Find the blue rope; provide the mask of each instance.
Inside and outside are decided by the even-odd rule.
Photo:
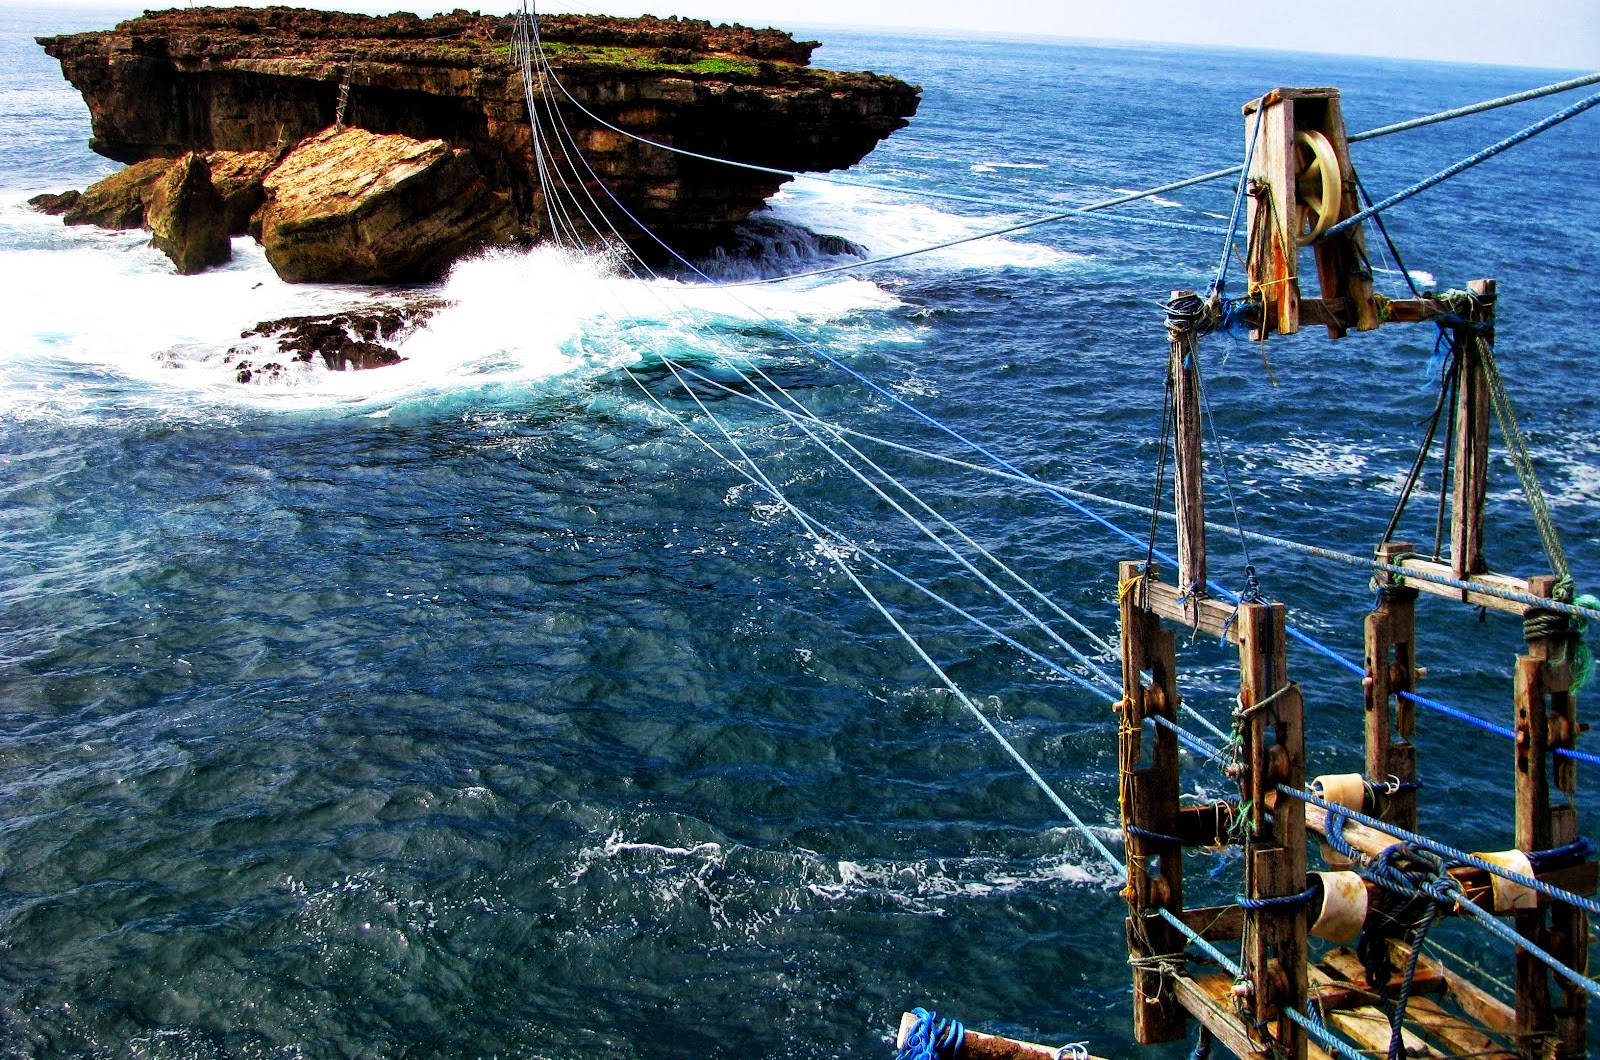
[[[1279,783],[1277,791],[1328,811],[1331,822],[1335,816],[1348,819],[1457,863],[1479,869],[1569,904],[1595,915],[1600,915],[1600,903],[1545,882],[1489,862],[1479,857],[1362,813],[1327,801],[1311,793]],[[1329,826],[1330,842],[1336,829]],[[1350,855],[1336,845],[1340,852]]]
[[[959,1021],[941,1018],[934,1012],[916,1006],[911,1013],[917,1017],[917,1022],[908,1033],[896,1054],[896,1060],[953,1060],[960,1049],[965,1037],[965,1026]]]
[[[1177,845],[1184,845],[1184,841],[1179,837],[1169,835],[1141,828],[1136,826],[1128,825],[1124,829],[1127,834],[1134,836]]]
[[[1329,228],[1319,238],[1320,242],[1359,224],[1365,220],[1470,168],[1590,108],[1600,104],[1600,92],[1581,100],[1516,133],[1365,209]]]
[[[1298,894],[1274,897],[1250,898],[1241,894],[1235,896],[1235,902],[1241,908],[1248,910],[1256,910],[1287,907],[1303,905],[1315,897],[1320,888],[1314,884]]]
[[[1225,289],[1226,275],[1241,213],[1260,130],[1264,120],[1265,106],[1257,108],[1256,116],[1239,181],[1216,275],[1211,287],[1211,293],[1219,298]]]
[[[1367,1056],[1333,1035],[1313,1016],[1308,1016],[1293,1009],[1287,1009],[1283,1012],[1290,1020],[1304,1029],[1325,1048],[1346,1060],[1371,1060]]]
[[[1217,948],[1169,910],[1163,907],[1153,910],[1186,937],[1187,941],[1196,946],[1209,958],[1236,978],[1241,977],[1243,973],[1240,965]]]
[[[1516,733],[1510,728],[1432,699],[1409,692],[1402,691],[1396,694],[1406,699],[1448,716],[1478,727],[1506,738],[1515,739]],[[1567,748],[1557,748],[1552,752],[1557,756],[1594,765],[1600,765],[1600,755]]]
[[[1050,485],[1021,470],[1018,466],[895,394],[827,351],[764,313],[754,312],[781,333],[921,420],[1022,479],[1031,482],[1075,511],[1134,545],[1143,548],[1147,543]],[[619,210],[653,241],[703,280],[713,284],[713,279],[658,236],[626,207],[604,181],[596,180],[600,187]],[[1358,675],[1365,676],[1365,669],[1291,626],[1289,635]],[[1600,757],[1558,748],[1556,754],[1600,765]],[[1242,597],[1211,581],[1210,587],[1233,602],[1240,602]],[[568,92],[552,71],[551,78],[567,98],[587,114],[587,110]],[[1166,552],[1154,549],[1153,554],[1165,564],[1175,566],[1177,561]],[[596,175],[586,159],[582,159],[591,174]]]

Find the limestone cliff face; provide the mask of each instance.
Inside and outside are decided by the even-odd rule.
[[[345,124],[466,150],[492,190],[508,197],[523,234],[542,237],[545,211],[533,170],[533,145],[521,74],[512,62],[512,20],[459,11],[426,19],[404,14],[375,17],[275,7],[188,9],[148,13],[110,30],[39,39],[89,103],[97,152],[126,163],[199,151],[281,151],[334,124],[342,83],[350,80]],[[820,171],[852,165],[915,113],[919,89],[889,77],[822,71],[807,66],[813,45],[777,31],[678,20],[546,16],[540,24],[550,62],[565,89],[601,118],[643,136],[689,150],[782,169]],[[596,171],[631,211],[675,246],[694,252],[715,241],[777,189],[783,178],[670,154],[602,128],[546,85],[546,91]],[[630,239],[638,234],[614,210],[613,219]],[[597,201],[610,201],[585,173]]]

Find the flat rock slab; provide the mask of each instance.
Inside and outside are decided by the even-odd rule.
[[[494,191],[467,150],[452,148],[442,140],[421,141],[397,134],[380,135],[361,128],[329,128],[300,142],[262,181],[266,201],[259,214],[260,238],[270,264],[288,282],[418,282],[438,278],[454,260],[484,246],[509,240],[516,234],[516,221],[507,197]]]

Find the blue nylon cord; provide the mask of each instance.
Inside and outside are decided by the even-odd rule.
[[[1600,93],[1595,93],[1536,123],[1357,213],[1326,230],[1317,240],[1325,240],[1354,226],[1402,201],[1422,192],[1564,121],[1600,104]]]

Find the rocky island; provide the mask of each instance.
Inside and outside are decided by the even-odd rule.
[[[94,150],[129,167],[81,193],[39,196],[34,205],[76,223],[153,230],[153,241],[186,273],[227,260],[229,234],[254,234],[280,276],[292,281],[403,283],[437,278],[457,258],[488,246],[549,237],[522,70],[514,58],[515,19],[458,11],[427,18],[402,13],[381,17],[272,7],[152,11],[109,30],[38,39],[89,104]],[[608,127],[700,154],[789,171],[826,171],[853,165],[916,112],[919,89],[891,77],[816,69],[808,64],[816,43],[796,41],[789,33],[677,19],[557,16],[542,17],[539,26],[553,79],[533,87],[535,107],[567,125],[587,164],[580,177],[630,245],[647,254],[653,245],[611,200],[600,182],[644,225],[678,250],[692,256],[718,246],[787,178],[675,154]]]

